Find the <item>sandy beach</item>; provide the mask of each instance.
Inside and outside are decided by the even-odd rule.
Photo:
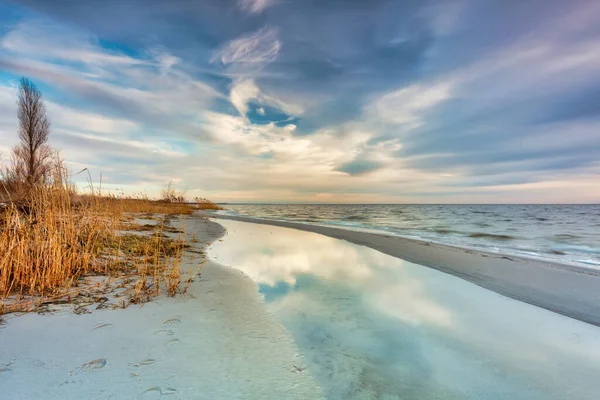
[[[530,258],[504,255],[488,252],[472,250],[394,236],[389,236],[324,226],[244,217],[213,215],[216,219],[226,219],[291,228],[316,233],[371,248],[416,264],[423,265],[461,278],[497,293],[573,318],[595,325],[600,326],[600,271],[596,269],[541,261]]]
[[[174,399],[232,400],[598,400],[600,396],[600,19],[600,1],[583,1],[219,0],[0,0],[0,355],[0,400]]]
[[[208,261],[201,274],[191,285],[187,295],[169,298],[163,296],[141,306],[131,305],[125,309],[101,310],[90,309],[90,314],[75,315],[68,305],[61,311],[43,315],[35,313],[5,316],[6,321],[0,328],[0,399],[145,399],[166,397],[174,399],[320,399],[322,394],[288,332],[265,309],[254,282],[236,270]],[[203,219],[195,218],[186,221],[188,232],[194,232],[200,242],[208,244],[223,235],[223,227]]]
[[[69,305],[57,307],[50,313],[9,314],[0,328],[0,398],[20,399],[141,398],[206,399],[357,399],[400,398],[405,395],[441,399],[533,399],[586,398],[597,389],[591,376],[600,368],[596,355],[600,350],[597,327],[548,311],[560,303],[562,314],[595,324],[598,313],[593,303],[598,277],[567,266],[553,265],[393,237],[318,226],[262,221],[255,223],[221,220],[222,225],[202,217],[185,218],[185,231],[199,240],[198,250],[207,250],[209,260],[186,294],[171,298],[161,296],[148,303],[115,310],[88,308],[89,313],[75,314]],[[492,293],[484,287],[516,299],[522,297],[546,310]],[[578,292],[569,291],[570,285],[578,285]]]

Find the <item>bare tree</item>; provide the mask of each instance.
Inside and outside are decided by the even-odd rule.
[[[46,114],[46,108],[40,91],[32,81],[24,77],[20,81],[20,85],[17,103],[18,107],[19,131],[20,144],[13,149],[13,167],[18,179],[25,181],[31,187],[44,181],[50,171],[52,162],[52,151],[47,142],[50,132],[50,122]]]

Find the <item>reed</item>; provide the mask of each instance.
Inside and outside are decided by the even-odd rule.
[[[9,202],[0,216],[0,247],[4,250],[0,260],[0,296],[5,297],[11,294],[44,296],[57,294],[60,289],[68,290],[79,277],[90,272],[108,272],[110,264],[98,262],[104,248],[101,244],[114,234],[114,220],[93,211],[91,207],[78,207],[72,202],[70,189],[60,176],[48,185],[41,185],[28,189],[26,198]]]
[[[0,283],[0,313],[32,308],[18,306],[65,296],[80,288],[83,276],[100,275],[111,278],[126,277],[131,284],[128,301],[132,303],[140,303],[160,294],[162,287],[170,297],[182,291],[179,287],[182,282],[181,271],[186,245],[181,216],[191,214],[198,207],[185,203],[155,201],[142,198],[121,198],[113,196],[100,196],[94,193],[82,196],[75,193],[65,173],[61,168],[50,183],[30,188],[24,198],[7,200],[0,209]],[[155,225],[141,225],[132,220],[141,214],[159,220]],[[176,229],[167,225],[164,218],[171,218],[180,215],[180,228]]]
[[[201,210],[221,210],[224,208],[205,198],[197,197],[194,199],[196,204],[196,209]]]

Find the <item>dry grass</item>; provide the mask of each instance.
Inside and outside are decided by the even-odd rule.
[[[5,249],[0,259],[0,297],[5,297],[11,294],[28,295],[37,294],[41,296],[56,294],[59,289],[69,289],[78,277],[89,272],[107,272],[108,265],[99,262],[99,257],[103,250],[101,243],[113,234],[111,220],[87,209],[75,208],[71,202],[69,192],[59,183],[48,187],[41,187],[31,191],[28,200],[9,204],[0,217],[0,248]]]
[[[222,210],[223,208],[207,199],[198,197],[194,199],[196,203],[196,209],[201,210]]]
[[[193,213],[196,209],[193,204],[169,202],[158,200],[152,200],[144,198],[121,197],[113,196],[79,196],[78,202],[83,205],[91,203],[100,208],[107,211],[112,211],[118,214],[126,213],[139,214],[153,214],[176,215],[188,215]]]
[[[167,225],[164,218],[190,214],[197,208],[193,204],[164,202],[140,199],[92,196],[75,196],[65,177],[59,176],[52,184],[38,187],[28,193],[26,200],[10,201],[0,209],[0,248],[4,249],[0,255],[0,313],[32,308],[32,302],[45,303],[53,299],[70,299],[73,293],[79,293],[81,278],[93,275],[124,278],[124,282],[130,284],[129,296],[122,305],[144,302],[159,294],[163,288],[169,296],[186,291],[190,280],[186,280],[184,289],[179,288],[182,282],[181,271],[186,246],[182,223],[178,229]],[[132,214],[147,214],[160,219],[157,224],[140,224],[132,220]]]

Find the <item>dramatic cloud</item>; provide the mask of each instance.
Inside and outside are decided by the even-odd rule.
[[[600,25],[600,6],[591,1],[534,0],[517,4],[470,0],[392,1],[320,1],[230,0],[207,2],[144,0],[106,0],[100,8],[96,2],[25,0],[2,8],[0,36],[0,153],[6,154],[16,141],[16,85],[21,74],[32,78],[44,92],[53,126],[52,142],[74,168],[89,167],[97,177],[102,172],[105,187],[156,194],[163,183],[171,179],[194,195],[205,195],[221,201],[409,202],[600,202],[600,94]]]

